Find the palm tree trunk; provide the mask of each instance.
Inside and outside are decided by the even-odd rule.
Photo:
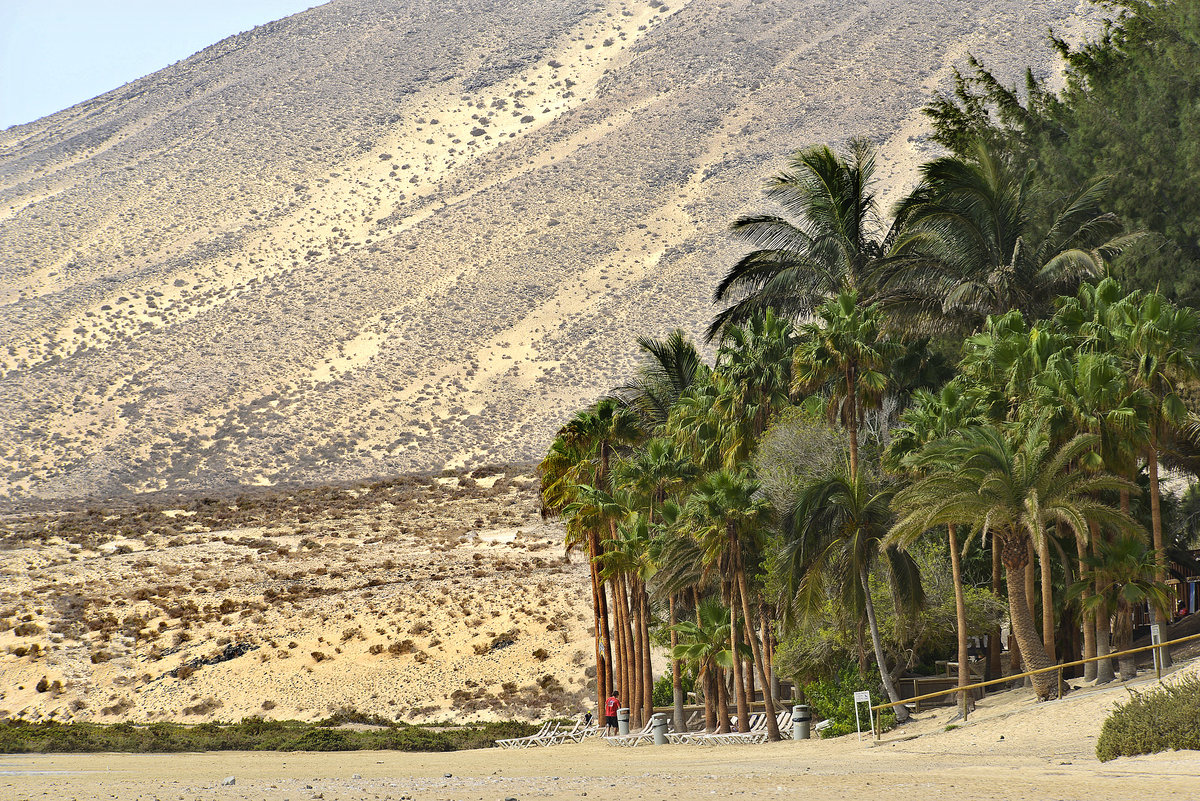
[[[754,707],[757,690],[755,671],[752,658],[742,658],[742,670],[743,680],[746,686],[749,707],[752,715],[754,712]],[[749,639],[751,635],[748,623],[743,616],[743,624],[740,632],[742,636],[741,640],[742,644],[749,648]]]
[[[1087,554],[1085,542],[1079,532],[1076,532],[1076,543],[1079,566],[1080,580],[1085,588],[1080,595],[1080,603],[1082,610],[1083,648],[1082,658],[1091,659],[1097,655],[1096,646],[1096,636],[1095,615],[1094,611],[1089,609],[1087,601],[1091,596],[1089,581],[1089,572],[1085,559]],[[1096,662],[1086,662],[1084,667],[1083,675],[1084,681],[1095,681],[1097,673]],[[1097,536],[1093,527],[1091,537]]]
[[[622,585],[619,576],[611,580],[613,598],[615,622],[617,630],[617,649],[618,683],[622,705],[628,708],[632,695],[631,688],[630,653],[630,640],[627,619],[628,611]]]
[[[1003,675],[1001,638],[999,624],[989,634],[989,642],[987,675],[988,679],[998,679]],[[1000,552],[1000,544],[995,536],[992,536],[991,547],[992,566],[991,589],[994,595],[999,599],[1003,597],[1001,590],[1002,576]]]
[[[604,702],[611,693],[614,685],[614,668],[612,638],[609,623],[609,613],[605,582],[599,577],[599,568],[596,562],[599,552],[599,538],[597,532],[590,532],[588,538],[591,570],[596,594],[599,619],[598,624],[599,637],[602,643],[605,664],[603,678],[597,669],[597,685],[598,693],[603,692],[603,697],[600,698],[602,711]]]
[[[909,713],[903,704],[888,671],[870,589],[868,572],[864,566],[860,572],[860,580],[864,590],[865,604],[872,643],[882,682],[889,699],[892,703],[897,704],[894,708],[898,723],[905,723],[909,717]]]
[[[1117,651],[1126,651],[1133,647],[1132,609],[1127,602],[1121,601],[1117,603],[1116,622],[1114,629]],[[1137,671],[1135,655],[1125,654],[1118,657],[1121,681],[1129,681],[1136,678]]]
[[[747,584],[743,567],[739,563],[737,571],[738,588],[742,603],[742,607],[746,623],[746,633],[752,649],[753,659],[763,690],[768,735],[769,741],[777,741],[781,739],[776,716],[776,708],[771,694],[769,681],[767,677],[762,654],[751,625],[752,617],[748,600]],[[740,563],[740,551],[736,551],[738,558]]]
[[[1008,576],[1009,608],[1013,632],[1019,645],[1026,670],[1037,670],[1050,667],[1052,663],[1040,641],[1026,595],[1026,583],[1019,574],[1028,567],[1032,545],[1028,536],[1020,537],[1011,535],[1004,542],[1003,559]],[[1047,672],[1030,677],[1038,700],[1047,700],[1057,695],[1057,681],[1055,676]]]
[[[1150,439],[1148,459],[1152,529],[1156,568],[1156,580],[1164,583],[1168,579],[1166,556],[1162,527],[1161,504],[1161,494],[1158,475],[1157,445],[1153,434]],[[1164,626],[1171,621],[1165,616],[1162,608],[1153,606],[1153,618],[1156,623]],[[1164,669],[1171,666],[1169,646],[1156,650],[1161,656],[1161,665]]]
[[[971,683],[968,651],[965,594],[962,581],[961,568],[961,558],[954,524],[949,524],[948,533],[952,572],[952,580],[954,585],[956,613],[958,662],[958,680],[960,688],[964,688]],[[959,694],[960,715],[966,720],[970,704],[968,691],[964,689]]]
[[[597,571],[597,588],[600,606],[600,616],[601,636],[603,643],[606,664],[605,679],[605,685],[606,699],[615,685],[616,674],[613,650],[612,633],[610,622],[610,614],[608,596],[604,580],[600,578]]]
[[[650,612],[648,595],[644,583],[639,578],[639,600],[641,607],[641,630],[640,634],[642,645],[643,695],[644,719],[648,721],[653,712],[653,689],[654,685],[649,628],[649,618]]]
[[[719,724],[718,694],[714,680],[715,668],[711,667],[705,669],[702,681],[705,703],[705,728],[707,733],[715,732],[718,728]]]
[[[685,731],[684,710],[684,699],[681,676],[681,661],[673,658],[671,662],[672,680],[673,710],[673,720],[675,731],[680,732]],[[674,628],[677,623],[675,600],[675,594],[670,594],[669,599],[669,613],[671,649],[673,654],[678,644],[678,635]]]
[[[639,600],[638,583],[636,577],[630,576],[626,581],[630,607],[630,616],[632,651],[632,673],[634,677],[633,696],[628,700],[635,721],[634,725],[641,726],[644,722],[644,677],[641,667],[641,655],[642,651],[641,634],[641,610]]]
[[[634,624],[627,583],[623,575],[617,574],[617,589],[622,618],[621,623],[621,633],[624,640],[623,665],[625,684],[622,696],[624,705],[631,710],[631,726],[638,727],[642,725],[641,716],[639,673],[637,666],[636,641],[634,635]]]
[[[733,597],[736,591],[731,585],[729,591],[730,623],[731,621],[730,642],[732,654],[732,668],[737,710],[738,730],[744,732],[748,731],[748,704],[745,685],[742,677],[741,658],[738,652],[739,638],[737,620],[736,598]]]
[[[1096,610],[1096,634],[1097,656],[1104,657],[1112,652],[1111,641],[1111,616],[1107,604],[1101,601]],[[1101,684],[1113,681],[1116,676],[1112,659],[1101,659],[1096,662],[1097,668],[1096,684]]]
[[[1111,631],[1110,612],[1104,599],[1105,591],[1101,577],[1096,575],[1096,590],[1101,599],[1095,612],[1097,656],[1103,657],[1111,653]],[[1112,659],[1099,659],[1096,664],[1097,668],[1096,683],[1101,684],[1111,682],[1116,678]],[[1094,555],[1101,555],[1100,533],[1097,527],[1092,545]]]
[[[1049,658],[1052,663],[1056,662],[1055,625],[1055,612],[1053,602],[1053,585],[1052,568],[1048,534],[1044,531],[1039,543],[1038,556],[1040,571],[1042,626],[1042,638]]]
[[[606,697],[606,679],[607,667],[603,657],[603,649],[601,623],[600,595],[598,589],[598,577],[596,571],[595,563],[590,563],[590,575],[594,616],[594,637],[596,668],[597,716],[603,715],[604,703]]]
[[[1034,602],[1036,590],[1036,551],[1033,542],[1029,541],[1027,546],[1028,552],[1028,560],[1024,569],[1024,582],[1025,596],[1030,610],[1031,616],[1034,612]],[[1032,678],[1027,676],[1024,680],[1025,686],[1032,686]],[[1031,669],[1026,666],[1026,670]]]
[[[759,612],[760,624],[764,649],[764,661],[768,674],[769,688],[773,701],[778,704],[780,697],[780,687],[778,674],[774,667],[775,642],[770,623],[764,606],[760,602]]]
[[[728,699],[728,691],[723,668],[719,668],[715,673],[714,678],[716,685],[718,704],[718,726],[717,731],[720,733],[726,733],[730,732],[731,728]]]

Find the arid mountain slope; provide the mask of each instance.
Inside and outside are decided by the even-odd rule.
[[[703,330],[714,280],[737,252],[723,231],[737,213],[759,206],[758,186],[798,146],[863,134],[881,143],[891,183],[911,182],[913,163],[927,153],[917,108],[970,50],[1010,76],[1027,63],[1051,65],[1043,34],[1079,24],[1077,0],[864,0],[860,2],[757,0],[415,2],[339,0],[224,41],[176,65],[42,120],[0,133],[0,496],[11,501],[167,489],[203,490],[257,483],[328,481],[536,456],[565,415],[623,379],[634,360],[634,335]]]

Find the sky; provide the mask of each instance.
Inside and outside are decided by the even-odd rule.
[[[0,0],[0,129],[33,120],[104,93],[185,58],[222,39],[320,4],[320,0],[63,0]]]

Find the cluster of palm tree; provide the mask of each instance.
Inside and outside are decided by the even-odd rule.
[[[1084,188],[1047,221],[1030,219],[1034,177],[978,147],[969,158],[943,158],[924,165],[921,182],[884,223],[874,196],[872,148],[856,140],[842,154],[821,146],[801,151],[766,190],[786,214],[740,218],[732,229],[755,248],[720,281],[714,300],[726,304],[707,333],[718,347],[711,367],[682,332],[640,342],[644,363],[631,382],[577,414],[559,432],[540,467],[544,511],[564,517],[568,547],[587,551],[594,612],[597,703],[617,688],[638,725],[653,709],[652,649],[669,637],[676,725],[681,727],[686,674],[704,703],[709,730],[745,726],[752,699],[761,689],[771,738],[776,739],[776,647],[833,601],[841,619],[868,631],[881,686],[892,701],[900,701],[894,678],[906,665],[885,650],[874,588],[887,587],[896,620],[912,619],[924,603],[921,576],[909,549],[920,540],[947,538],[956,593],[960,682],[967,683],[967,623],[962,554],[991,545],[990,591],[1007,598],[1012,648],[1029,670],[1051,666],[1064,629],[1082,631],[1081,654],[1101,655],[1130,641],[1132,608],[1148,602],[1163,613],[1166,559],[1158,465],[1164,447],[1196,432],[1179,393],[1196,378],[1197,318],[1153,293],[1126,293],[1104,274],[1107,260],[1131,239],[1102,208],[1105,180]],[[787,491],[768,493],[760,481],[757,449],[784,411],[841,432],[846,456],[802,475]],[[1044,674],[1033,681],[1039,697],[1051,697],[1055,684]],[[1097,679],[1111,678],[1112,666],[1101,661]],[[991,648],[992,669],[999,674],[999,648]]]

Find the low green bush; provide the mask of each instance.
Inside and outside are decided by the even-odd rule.
[[[1117,757],[1154,753],[1171,750],[1200,750],[1200,676],[1191,676],[1143,693],[1133,692],[1129,701],[1117,707],[1103,724],[1096,748],[1096,754],[1100,761],[1108,761]]]
[[[822,737],[834,737],[856,732],[854,696],[855,691],[871,690],[872,706],[886,700],[878,695],[874,685],[878,685],[878,678],[873,682],[862,676],[855,667],[849,665],[844,667],[831,678],[810,682],[804,686],[805,695],[816,719],[825,719],[831,721],[831,725],[822,731]],[[889,709],[878,714],[883,731],[887,731],[895,725],[896,715]],[[870,729],[869,714],[865,704],[859,707],[862,730]]]
[[[238,723],[207,723],[194,726],[161,722],[147,725],[8,721],[0,722],[0,753],[109,752],[161,752],[248,750],[271,751],[342,751],[361,750],[448,751],[492,747],[497,739],[525,736],[536,732],[537,726],[517,721],[475,724],[462,727],[436,729],[400,723],[389,723],[376,729],[360,731],[331,728],[325,720],[324,725],[249,717]]]

